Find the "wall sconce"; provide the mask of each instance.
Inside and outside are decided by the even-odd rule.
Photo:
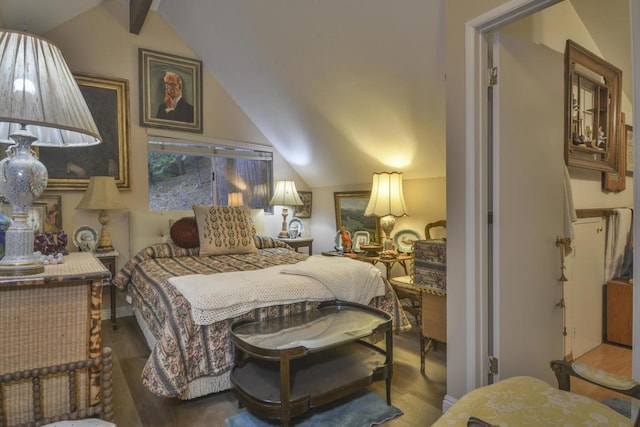
[[[59,147],[87,146],[101,143],[101,137],[81,92],[59,49],[47,40],[34,35],[16,31],[0,30],[0,91],[2,98],[0,105],[0,141],[14,144],[7,149],[7,157],[0,162],[0,192],[11,204],[13,222],[6,232],[6,252],[0,263],[0,276],[36,274],[44,271],[43,262],[34,256],[34,234],[27,221],[29,207],[45,190],[48,177],[47,169],[35,155],[32,146]]]
[[[282,228],[277,238],[288,238],[289,236],[287,229],[287,224],[288,206],[300,206],[304,204],[297,191],[294,181],[277,181],[275,190],[272,198],[269,203],[271,205],[283,206],[282,211],[283,222],[282,223]]]
[[[366,216],[375,216],[380,218],[380,226],[386,236],[383,242],[383,250],[389,250],[393,249],[393,243],[391,239],[391,233],[395,225],[395,218],[408,215],[403,193],[402,177],[402,173],[396,172],[382,172],[380,173],[374,173],[370,199],[364,214]]]

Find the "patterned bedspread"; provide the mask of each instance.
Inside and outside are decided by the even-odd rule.
[[[230,324],[241,319],[264,319],[302,312],[315,308],[320,302],[304,302],[261,308],[237,317],[204,326],[193,324],[189,302],[168,282],[170,277],[192,274],[210,274],[222,272],[254,270],[282,264],[294,264],[305,259],[307,255],[293,251],[285,244],[265,236],[254,236],[259,251],[253,254],[211,256],[198,256],[198,249],[183,249],[169,243],[152,245],[141,251],[120,270],[112,282],[117,287],[126,291],[132,302],[144,318],[157,342],[143,370],[142,379],[144,386],[158,396],[180,397],[186,390],[189,383],[201,377],[223,375],[233,367],[233,351],[229,336]],[[390,313],[394,318],[396,330],[408,330],[410,325],[388,283],[386,296],[374,298],[369,305]]]

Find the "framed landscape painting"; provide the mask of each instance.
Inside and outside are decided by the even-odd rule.
[[[312,191],[298,191],[299,196],[303,202],[303,207],[296,207],[295,217],[302,218],[310,218],[312,210]]]
[[[119,189],[129,189],[129,108],[128,80],[90,75],[75,74],[76,81],[94,119],[102,140],[101,144],[85,147],[62,148],[46,147],[38,147],[39,159],[47,168],[49,178],[47,184],[47,190],[82,190],[88,188],[90,175],[113,176]]]
[[[344,226],[353,236],[356,231],[368,231],[370,237],[372,242],[380,242],[380,234],[379,221],[377,217],[373,216],[368,217],[364,215],[370,196],[370,191],[352,191],[350,192],[334,192],[334,196],[336,220],[336,229],[339,230]]]

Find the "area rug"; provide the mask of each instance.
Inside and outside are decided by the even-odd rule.
[[[627,417],[631,418],[631,404],[630,400],[616,397],[611,397],[602,401],[602,403],[609,407],[613,409],[617,412]]]
[[[368,427],[382,424],[403,414],[401,410],[393,406],[387,405],[385,400],[368,390],[364,390],[336,402],[332,405],[328,405],[321,411],[314,412],[309,416],[294,419],[292,425],[299,427],[321,427],[326,426],[337,427]],[[278,422],[259,418],[245,410],[225,420],[228,427],[265,427],[280,426]]]

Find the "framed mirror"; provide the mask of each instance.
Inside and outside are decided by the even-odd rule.
[[[620,112],[622,71],[571,40],[567,40],[565,51],[565,161],[567,165],[603,171],[620,173],[620,163],[618,157],[620,150]]]

